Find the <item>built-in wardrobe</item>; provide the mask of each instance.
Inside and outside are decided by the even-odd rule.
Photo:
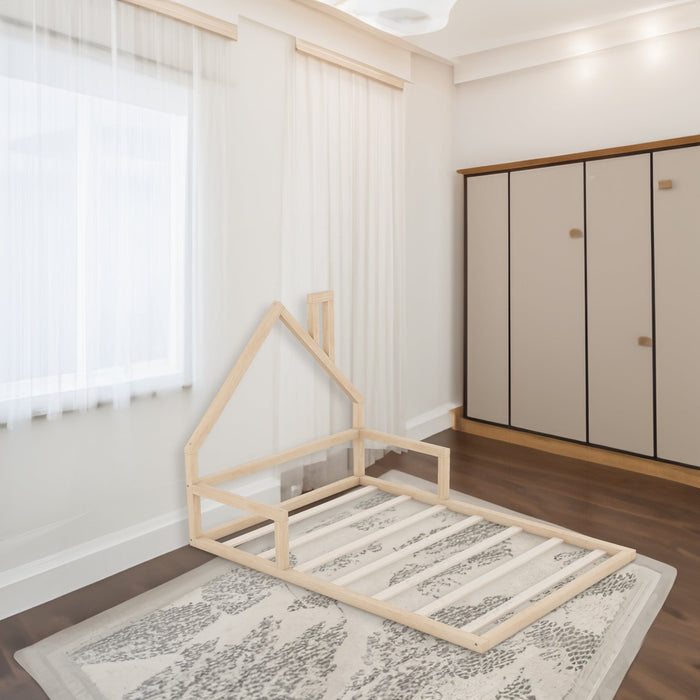
[[[465,329],[464,418],[680,464],[700,467],[700,136],[547,159],[464,170],[465,200]]]

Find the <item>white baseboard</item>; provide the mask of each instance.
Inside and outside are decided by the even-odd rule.
[[[56,553],[0,573],[0,619],[16,614],[185,545],[188,541],[186,509],[180,509],[60,551]],[[238,492],[242,495],[269,503],[279,502],[279,482],[277,478],[270,477]],[[207,501],[202,508],[207,520],[229,520],[245,513]]]
[[[459,406],[459,403],[446,403],[432,410],[409,419],[406,423],[406,437],[417,440],[422,440],[434,434],[452,427],[452,416],[450,411]]]

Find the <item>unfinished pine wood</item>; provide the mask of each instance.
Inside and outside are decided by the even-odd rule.
[[[353,474],[358,478],[364,475],[365,471],[365,446],[364,439],[358,437],[353,442]]]
[[[369,517],[375,514],[395,507],[409,500],[409,496],[402,495],[355,514],[347,517],[341,520],[301,536],[293,540],[289,544],[290,548],[296,548],[314,541]],[[269,549],[257,555],[268,560],[275,554],[275,549]]]
[[[358,429],[358,436],[353,442],[353,473],[357,478],[362,477],[365,473],[366,464],[365,441],[359,430],[364,427],[364,401],[353,403],[353,427]]]
[[[514,596],[504,603],[485,613],[462,628],[466,631],[475,631],[480,630],[544,592],[566,580],[602,557],[606,554],[601,550],[594,550],[586,555]]]
[[[482,637],[492,647],[531,623],[550,612],[563,603],[569,600],[631,561],[634,557],[633,553],[620,552],[587,572],[528,607],[486,633]]]
[[[449,451],[438,456],[438,470],[437,474],[438,494],[439,498],[445,500],[450,498],[450,457]]]
[[[319,343],[319,337],[322,339],[321,346],[331,361],[335,362],[334,316],[334,295],[332,291],[324,291],[326,292],[313,293],[307,294],[307,326],[310,335]],[[321,309],[320,316],[320,330],[319,327],[319,305]]]
[[[298,571],[273,565],[265,559],[205,538],[199,538],[194,545],[205,550],[297,584],[307,588],[415,628],[483,653],[505,637],[499,638],[505,628],[509,636],[529,624],[513,625],[512,618],[490,630],[491,637],[473,635],[469,630],[458,630],[470,637],[460,637],[454,634],[455,628],[446,625],[436,628],[429,625],[432,619],[392,605],[381,599],[382,595],[390,597],[386,592],[369,596],[355,592],[331,582]],[[530,608],[550,610],[629,561],[635,555],[632,550],[620,551],[603,564],[557,590],[519,613],[520,619],[529,619]],[[594,550],[565,569],[529,588],[508,602],[509,610],[515,609],[537,594],[549,589],[606,554],[603,550]],[[470,625],[480,629],[507,612],[499,607],[489,612]],[[430,572],[421,576],[421,580],[440,572],[433,566]],[[492,543],[482,543],[475,545],[484,549]],[[521,528],[512,528],[508,536]],[[537,619],[544,613],[532,618]],[[503,540],[504,533],[499,533]]]
[[[335,362],[334,318],[334,308],[332,296],[329,301],[322,302],[322,331],[323,349],[329,357],[331,361]]]
[[[415,611],[416,613],[429,616],[445,608],[490,583],[517,569],[521,566],[562,543],[560,538],[551,538],[480,576]]]
[[[438,495],[441,499],[445,499],[449,498],[449,471],[450,473],[449,451],[427,443],[381,432],[372,430],[362,429],[359,437],[369,440],[434,456],[438,458],[437,482],[438,484]]]
[[[273,302],[236,363],[212,402],[192,435],[185,448],[185,452],[195,452],[199,449],[217,421],[240,382],[272,328],[280,317],[283,307],[280,302]]]
[[[265,518],[277,521],[287,518],[287,511],[278,506],[273,506],[220,489],[203,484],[195,484],[190,487],[193,493],[199,496],[255,514]]]
[[[375,571],[379,570],[416,552],[426,548],[448,537],[472,526],[483,520],[480,516],[473,516],[442,529],[438,532],[423,538],[419,541],[384,556],[379,559],[339,577],[332,582],[338,585],[346,585]]]
[[[445,499],[449,498],[449,472],[450,468],[449,457],[449,450],[423,442],[381,432],[372,430],[362,429],[360,432],[360,437],[368,440],[379,442],[391,446],[399,447],[417,452],[434,456],[438,458],[438,471],[437,475],[438,489],[438,495],[440,499]]]
[[[362,429],[359,435],[367,440],[378,442],[383,444],[402,448],[437,457],[444,456],[449,456],[449,450],[440,446],[374,430],[366,429]]]
[[[365,415],[364,412],[364,399],[359,399],[353,403],[353,428],[358,428],[356,429],[364,428]],[[360,434],[360,438],[362,437]]]
[[[282,307],[280,315],[281,320],[297,339],[317,360],[323,368],[334,380],[347,396],[355,402],[362,402],[362,396],[358,390],[354,387],[350,381],[330,359],[323,351],[316,341],[310,336],[293,316],[289,312],[286,308]]]
[[[214,486],[290,461],[299,457],[305,456],[328,449],[346,442],[354,441],[358,435],[358,431],[354,428],[339,433],[277,453],[268,457],[258,459],[202,478],[201,483]]]
[[[328,302],[334,302],[334,292],[331,290],[327,290],[320,292],[314,292],[307,294],[307,304],[309,303],[320,304]]]
[[[320,331],[319,308],[318,303],[307,300],[307,329],[310,336],[318,343],[320,336]]]
[[[289,523],[290,525],[339,506],[366,495],[376,490],[375,486],[361,487],[361,488],[325,502],[314,507],[307,509],[289,517]],[[272,523],[226,541],[224,543],[235,547],[246,542],[251,541],[274,531],[274,523]]]
[[[399,77],[320,46],[311,43],[297,38],[296,41],[296,51],[302,54],[308,55],[351,71],[398,89],[404,89],[404,80]]]
[[[119,0],[125,3],[146,9],[221,36],[234,41],[238,40],[238,29],[237,25],[170,0]]]
[[[431,507],[378,530],[347,544],[343,545],[295,566],[297,571],[308,571],[348,553],[362,548],[393,533],[401,531],[446,509],[439,505]]]
[[[288,516],[281,520],[274,521],[275,539],[275,563],[277,567],[284,570],[289,568],[289,553],[290,549],[289,532],[289,527]]]
[[[192,486],[199,482],[198,458],[196,454],[186,453],[185,456],[186,481],[187,489],[187,504],[189,539],[191,541],[202,535],[201,500],[192,490]]]
[[[515,527],[510,527],[492,536],[480,541],[409,577],[400,582],[382,590],[372,596],[378,600],[387,600],[455,566],[509,538],[521,532],[523,528]]]
[[[522,531],[549,537],[560,537],[562,541],[610,555],[611,561],[623,564],[635,556],[633,550],[528,519],[452,500],[449,496],[449,452],[447,448],[364,428],[364,401],[360,393],[335,365],[328,344],[323,348],[278,301],[270,308],[185,448],[187,485],[191,536],[201,531],[201,508],[189,497],[206,498],[249,511],[251,515],[212,529],[207,534],[229,534],[267,519],[273,521],[274,547],[256,555],[244,552],[231,544],[248,541],[268,531],[269,527],[262,528],[253,535],[237,537],[224,544],[204,535],[192,537],[192,545],[200,548],[390,619],[483,653],[495,642],[435,621],[428,617],[388,604],[387,599]],[[329,485],[332,493],[337,493],[348,485],[378,488],[396,497],[290,540],[288,508],[281,504],[272,506],[222,490],[199,478],[197,459],[198,451],[274,324],[279,318],[353,402],[353,429],[212,475],[209,480],[228,481],[290,459],[351,440],[354,448],[354,476]],[[467,527],[483,519],[506,526],[501,532],[445,559],[402,582],[369,597],[290,567],[289,550],[320,539],[334,532],[412,499],[468,516],[457,527]],[[437,495],[366,476],[364,472],[364,440],[374,441],[437,457]],[[407,547],[359,569],[361,574],[386,565],[393,556],[404,557],[412,547]],[[439,540],[449,535],[454,526],[435,533]],[[419,549],[428,546],[428,537],[413,544]],[[545,601],[560,600],[558,593],[546,596]],[[309,316],[312,333],[316,324],[313,311]],[[332,308],[332,293],[322,303]],[[313,568],[319,557],[307,562],[306,568]],[[324,330],[331,327],[327,316],[324,312]],[[405,527],[404,518],[391,531]],[[295,498],[284,503],[301,503],[303,499]],[[540,583],[548,590],[549,578]],[[337,554],[330,552],[322,556],[333,558]],[[308,504],[319,498],[315,493]],[[274,555],[275,565],[268,562]],[[358,577],[358,571],[349,574]]]
[[[466,515],[478,515],[491,522],[509,526],[518,526],[527,532],[545,537],[560,537],[564,542],[579,547],[589,549],[599,548],[611,555],[623,551],[635,551],[609,542],[594,538],[559,527],[534,521],[527,517],[509,514],[476,505],[450,499],[443,502],[438,496],[412,487],[393,483],[371,477],[366,476],[361,479],[362,485],[375,485],[381,490],[398,495],[409,495],[415,500],[426,503],[432,504],[444,503],[450,510]]]
[[[314,576],[291,569],[281,570],[272,563],[259,557],[206,538],[199,538],[193,545],[234,562],[239,563],[318,593],[427,633],[436,637],[479,652],[484,652],[482,638],[434,620],[421,616],[389,603],[375,600],[371,597],[329,582]]]
[[[359,485],[359,479],[353,476],[346,478],[318,488],[301,495],[282,501],[279,505],[288,511],[304,507],[317,501],[334,496]],[[241,517],[205,531],[202,536],[213,539],[219,539],[264,522],[267,518],[255,515]]]

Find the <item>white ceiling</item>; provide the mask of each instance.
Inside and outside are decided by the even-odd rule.
[[[480,0],[457,0],[446,28],[435,33],[418,36],[406,37],[406,40],[446,59],[454,60],[462,56],[490,49],[588,28],[666,7],[696,3],[696,0]]]

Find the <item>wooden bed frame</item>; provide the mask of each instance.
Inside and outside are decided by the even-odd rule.
[[[185,447],[190,545],[475,651],[483,653],[636,558],[634,550],[529,519],[452,500],[449,493],[450,453],[448,448],[367,429],[364,425],[364,398],[334,363],[333,292],[307,295],[308,333],[279,301],[272,304]],[[199,475],[198,452],[264,341],[279,319],[339,386],[353,403],[352,429],[203,477]],[[353,475],[272,506],[216,487],[222,483],[351,441],[353,453]],[[494,581],[562,542],[586,549],[588,553],[460,629],[432,619],[430,615]],[[543,542],[417,610],[411,611],[388,602],[390,598],[522,531],[546,538]],[[348,584],[483,520],[507,526],[501,532],[437,563],[401,582],[369,596],[347,588]],[[331,581],[306,573],[312,568],[404,528],[443,509],[467,516],[463,520]],[[366,439],[437,458],[437,495],[365,475],[365,444]],[[423,511],[290,568],[289,550],[379,511],[410,499],[428,505]],[[396,496],[392,499],[290,542],[289,525],[347,502],[377,489]],[[251,513],[217,527],[202,531],[201,498],[209,499]],[[274,531],[274,548],[257,555],[241,550],[238,545]],[[222,543],[218,540],[266,521],[273,522]],[[291,511],[334,496],[331,500],[290,516]],[[530,601],[553,588],[557,588],[534,603]],[[607,556],[605,560],[590,569],[589,565]],[[515,610],[505,621],[492,625]]]

